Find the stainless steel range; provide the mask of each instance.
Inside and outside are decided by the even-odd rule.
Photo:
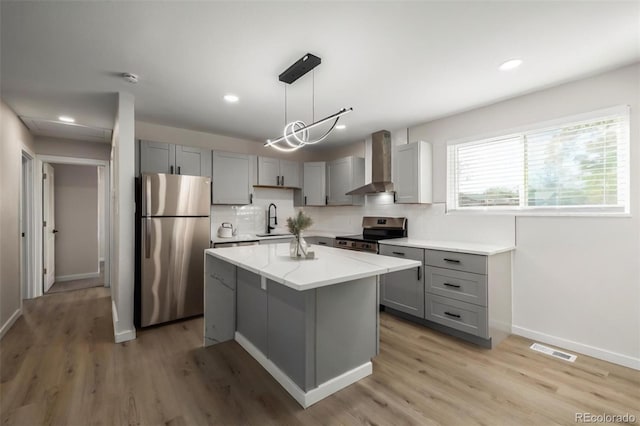
[[[407,237],[407,219],[402,217],[369,217],[365,216],[362,221],[363,233],[358,235],[339,236],[335,238],[334,247],[338,248],[375,253],[379,253],[379,248],[378,241],[383,239],[400,238]]]

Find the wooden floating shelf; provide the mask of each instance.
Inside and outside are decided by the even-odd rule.
[[[253,185],[254,188],[261,188],[280,189],[300,189],[302,188],[296,187],[283,186],[271,185]]]

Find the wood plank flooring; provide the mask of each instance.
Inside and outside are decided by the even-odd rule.
[[[528,350],[531,341],[512,335],[494,350],[482,349],[383,313],[381,317],[381,353],[375,358],[373,375],[304,410],[234,341],[205,349],[201,347],[203,320],[199,318],[141,331],[137,340],[117,345],[113,341],[109,289],[98,287],[66,293],[51,294],[24,304],[24,314],[0,343],[0,420],[2,425],[200,425],[213,424],[236,425],[359,425],[538,425],[575,424],[575,413],[610,414],[633,414],[640,424],[640,372],[580,355],[575,365]]]

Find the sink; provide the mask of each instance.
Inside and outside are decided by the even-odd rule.
[[[279,237],[277,236],[283,237],[281,236],[293,237],[293,234],[287,233],[265,233],[261,234],[256,234],[257,237]]]

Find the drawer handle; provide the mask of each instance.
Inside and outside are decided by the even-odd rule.
[[[318,241],[318,245],[327,245],[327,243],[325,242],[320,241],[319,243]]]
[[[446,262],[454,263],[458,264],[461,263],[460,260],[454,259],[444,258],[443,260]]]
[[[461,318],[461,316],[457,314],[455,314],[445,311],[444,313],[445,315],[459,319]]]
[[[445,286],[456,288],[460,288],[461,286],[459,285],[447,283],[446,282],[442,284]]]
[[[402,252],[392,251],[392,253],[398,255],[405,256],[405,253]]]

